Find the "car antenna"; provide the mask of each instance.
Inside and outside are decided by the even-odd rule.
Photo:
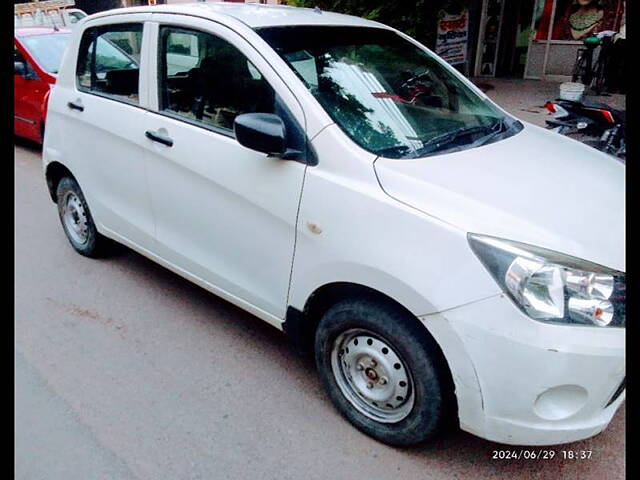
[[[317,6],[314,7],[314,12],[320,14],[322,14],[322,10]]]

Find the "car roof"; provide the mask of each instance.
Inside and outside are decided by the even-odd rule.
[[[101,12],[96,16],[104,16],[131,13],[169,13],[193,15],[217,20],[222,16],[227,16],[235,19],[252,28],[275,26],[310,25],[331,25],[380,27],[389,28],[379,23],[353,16],[323,11],[316,9],[277,5],[246,3],[207,2],[169,4],[139,7],[132,7]]]
[[[60,28],[56,29],[52,27],[46,26],[31,26],[29,27],[18,27],[14,29],[14,35],[17,37],[25,37],[29,36],[49,34],[62,33],[70,33],[70,29]]]

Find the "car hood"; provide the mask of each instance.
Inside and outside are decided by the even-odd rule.
[[[554,250],[625,272],[624,244],[625,234],[624,227],[625,167],[621,162],[588,146],[536,126],[525,124],[525,128],[517,134],[495,143],[462,151],[419,159],[395,160],[383,158],[376,159],[374,167],[381,186],[388,195],[425,213],[468,232],[484,234],[522,242]]]

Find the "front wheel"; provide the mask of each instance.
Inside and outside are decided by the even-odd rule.
[[[422,324],[409,313],[393,304],[371,299],[354,299],[340,302],[329,309],[322,318],[316,333],[315,346],[316,362],[323,385],[340,413],[355,426],[368,435],[390,445],[407,446],[421,443],[435,436],[455,406],[452,384],[448,370],[438,346]]]

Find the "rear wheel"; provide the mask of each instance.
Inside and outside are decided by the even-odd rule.
[[[88,257],[102,257],[107,251],[112,241],[98,233],[84,196],[76,180],[71,177],[63,177],[58,184],[56,193],[59,216],[65,233],[73,248],[79,253]]]
[[[342,301],[329,309],[321,320],[316,333],[315,346],[316,362],[322,383],[340,413],[361,431],[387,444],[405,446],[421,443],[433,437],[440,429],[444,421],[455,405],[451,380],[439,347],[418,320],[400,307],[388,302],[362,298]]]

